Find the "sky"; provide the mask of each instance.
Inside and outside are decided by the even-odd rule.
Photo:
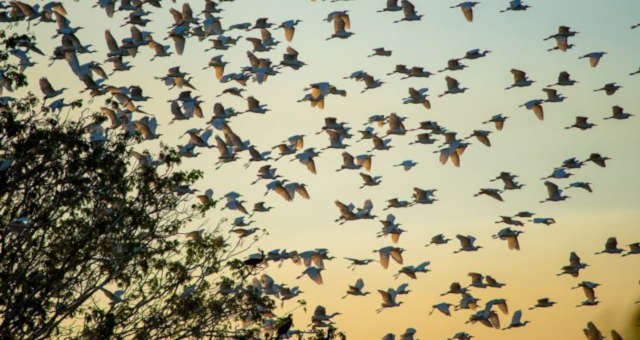
[[[630,0],[606,1],[530,1],[528,11],[501,13],[508,1],[483,1],[474,8],[474,22],[467,22],[453,1],[413,1],[422,21],[395,23],[401,13],[377,13],[386,1],[360,0],[338,2],[298,0],[238,0],[222,4],[223,27],[264,17],[277,24],[287,19],[301,19],[292,42],[287,44],[281,30],[271,30],[280,44],[272,51],[257,54],[278,63],[287,45],[297,49],[306,66],[297,71],[285,69],[262,84],[249,81],[246,92],[256,97],[271,110],[263,115],[248,113],[233,118],[229,124],[238,135],[265,151],[294,134],[305,134],[305,147],[323,148],[329,144],[325,134],[315,135],[328,115],[349,123],[354,135],[370,115],[395,113],[406,118],[407,129],[417,127],[420,121],[433,120],[464,138],[475,129],[492,130],[490,148],[474,140],[462,157],[460,168],[439,163],[435,145],[407,145],[418,132],[392,137],[392,150],[375,152],[371,174],[383,176],[380,186],[363,188],[357,171],[334,172],[340,167],[342,150],[326,150],[316,159],[317,175],[309,173],[304,166],[287,158],[270,162],[285,178],[307,184],[311,199],[286,202],[274,194],[264,195],[266,180],[251,186],[260,163],[245,169],[246,153],[236,162],[215,169],[216,150],[202,150],[200,157],[185,160],[184,167],[204,169],[205,177],[195,186],[202,191],[212,187],[217,198],[234,189],[250,204],[264,199],[274,210],[254,217],[256,225],[269,231],[253,248],[299,250],[326,248],[336,259],[326,263],[323,286],[306,279],[295,280],[305,267],[286,262],[281,268],[272,265],[266,270],[279,282],[301,287],[310,312],[296,311],[295,325],[306,325],[316,304],[343,313],[333,320],[352,339],[375,339],[414,326],[420,339],[444,339],[464,330],[479,339],[581,338],[586,321],[594,321],[605,334],[613,327],[627,339],[634,338],[631,314],[640,295],[639,256],[596,255],[609,236],[616,236],[621,247],[640,240],[640,164],[638,116],[625,120],[603,120],[616,104],[633,114],[640,115],[640,76],[628,76],[638,68],[640,29],[629,28],[640,21],[640,2]],[[215,101],[240,111],[247,109],[243,99],[231,96],[215,97],[226,87],[239,85],[218,83],[211,70],[201,70],[218,51],[205,52],[209,42],[190,39],[183,55],[154,59],[149,48],[141,48],[131,71],[116,73],[104,82],[116,86],[139,85],[153,98],[141,105],[158,119],[160,140],[168,145],[185,144],[189,138],[182,133],[190,128],[206,128]],[[511,312],[522,308],[527,327],[506,331],[489,329],[479,324],[463,324],[472,312],[459,310],[449,317],[436,313],[430,316],[431,305],[442,302],[458,303],[458,296],[439,296],[454,281],[469,284],[468,271],[491,275],[507,285],[503,288],[470,289],[482,304],[493,298],[506,298]],[[392,212],[406,232],[400,238],[405,265],[431,261],[430,271],[414,280],[392,277],[401,266],[392,262],[386,271],[377,263],[351,271],[343,257],[378,258],[372,251],[391,244],[391,239],[375,237],[381,226],[375,219],[337,225],[335,199],[360,206],[365,199],[374,200],[374,214],[381,219]],[[85,27],[76,34],[83,43],[91,43],[98,52],[79,56],[81,62],[106,59],[105,29],[109,29],[118,41],[129,35],[129,27],[120,27],[127,13],[119,12],[111,19],[89,2],[64,2],[73,26]],[[177,97],[181,89],[169,89],[153,77],[164,76],[169,67],[178,65],[194,77],[193,82],[204,103],[205,118],[170,123],[169,100]],[[541,179],[568,158],[586,159],[593,151],[612,158],[604,169],[591,164],[573,171],[573,178],[554,181],[563,187],[574,181],[591,181],[594,193],[578,189],[565,190],[570,200],[540,204],[547,194]],[[505,242],[490,237],[504,226],[493,223],[501,217],[525,210],[558,221],[549,227],[525,221],[518,251],[509,250]],[[63,60],[48,67],[45,58],[33,57],[38,64],[26,71],[37,94],[37,78],[46,74],[54,87],[66,87],[69,98],[89,98],[76,92],[82,88]],[[561,103],[545,103],[543,122],[519,104],[545,96],[541,89],[556,81],[559,72],[567,70],[578,84],[558,89],[567,99]],[[298,102],[308,84],[325,81],[347,90],[347,97],[328,96],[323,111]],[[480,188],[499,187],[489,181],[503,171],[515,173],[525,188],[503,194],[504,202],[473,196]],[[383,211],[388,198],[410,199],[413,187],[438,189],[436,204]],[[245,55],[251,44],[243,38],[260,33],[233,31],[229,35],[242,37],[237,46],[223,53],[227,74],[249,64]],[[348,9],[353,37],[326,41],[334,26],[322,20],[329,12]],[[398,286],[407,281],[412,293],[400,297],[401,307],[375,313],[382,300],[376,290]],[[182,0],[151,11],[152,22],[146,28],[160,42],[171,23],[168,7],[180,8]],[[556,32],[559,25],[567,25],[580,33],[570,39],[575,46],[566,52],[546,52],[556,43],[542,39]],[[585,299],[581,291],[569,289],[584,279],[603,284],[595,290],[600,302],[596,307],[574,307]],[[438,73],[449,59],[461,57],[473,48],[492,51],[484,58],[463,61],[468,69]],[[555,275],[568,261],[570,251],[576,251],[589,266],[576,278]],[[60,40],[49,38],[56,28],[51,23],[31,27],[43,51],[50,53]],[[435,74],[431,77],[402,80],[400,75],[387,75],[398,64],[421,66]],[[409,87],[427,87],[432,108],[401,104]],[[385,82],[381,87],[360,93],[365,84],[343,77],[361,69]],[[454,254],[457,233],[475,236],[482,247],[478,252]],[[511,68],[524,70],[535,82],[529,87],[505,90],[512,82]],[[341,299],[349,284],[361,277],[371,295]],[[438,98],[445,88],[445,74],[458,79],[468,92]],[[481,123],[499,112],[509,117],[502,132]],[[580,114],[598,125],[589,130],[565,129]],[[357,143],[355,135],[346,151],[356,156],[372,148],[369,140]],[[595,69],[579,56],[596,51],[608,51]],[[552,309],[527,310],[541,296],[559,302]],[[438,232],[455,239],[444,246],[423,247]],[[593,90],[613,81],[623,86],[613,97]],[[234,213],[216,211],[202,222],[214,225],[220,216],[237,217]],[[391,49],[393,56],[366,58],[373,48]],[[408,158],[419,164],[409,171],[392,166]],[[157,151],[158,141],[147,141],[139,147]],[[195,13],[202,9],[201,2],[189,1]],[[26,31],[25,23],[11,29]],[[504,326],[512,316],[501,315]],[[97,108],[103,101],[98,98],[92,105]],[[289,301],[283,311],[296,307]]]

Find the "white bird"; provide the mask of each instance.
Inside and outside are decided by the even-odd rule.
[[[623,108],[617,105],[616,105],[612,107],[612,115],[604,118],[605,120],[612,119],[621,120],[629,118],[634,115],[633,114],[627,113],[625,113]]]
[[[528,323],[532,322],[530,321],[521,321],[522,314],[522,310],[516,310],[512,316],[512,319],[510,323],[507,327],[503,328],[503,330],[510,329],[510,328],[523,327]]]
[[[432,308],[433,308],[429,314],[430,315],[432,315],[435,310],[437,310],[443,314],[447,316],[451,316],[450,309],[450,307],[453,305],[449,303],[439,303],[432,306]]]
[[[521,105],[518,106],[520,107],[524,107],[529,110],[532,110],[536,116],[539,120],[543,120],[544,118],[544,113],[543,109],[542,104],[545,101],[541,99],[533,99]]]
[[[510,0],[509,3],[509,7],[505,8],[507,9],[500,10],[501,13],[509,11],[523,11],[531,7],[532,6],[524,4],[523,5],[522,0]]]
[[[329,37],[325,39],[328,40],[335,38],[346,39],[356,33],[345,30],[351,28],[350,22],[350,18],[346,11],[342,12],[334,12],[329,15],[326,21],[333,21],[334,27],[334,33]]]
[[[591,67],[596,67],[599,63],[600,59],[605,55],[608,53],[606,52],[591,52],[580,57],[577,59],[581,59],[588,58]]]
[[[419,21],[424,16],[421,14],[417,14],[415,7],[410,1],[406,0],[402,0],[401,5],[403,13],[403,17],[399,20],[394,21],[394,23],[398,23],[404,21]],[[387,7],[389,7],[389,3],[388,2]]]
[[[548,198],[539,202],[542,203],[549,201],[557,202],[558,201],[562,201],[570,197],[568,196],[564,196],[562,195],[562,191],[557,185],[552,182],[548,181],[543,182],[547,188]]]
[[[450,8],[454,8],[459,7],[461,10],[464,16],[468,22],[472,22],[473,20],[473,7],[478,4],[479,4],[479,2],[471,1],[466,1],[455,5],[450,7]]]
[[[371,292],[363,292],[362,290],[364,286],[364,282],[360,277],[355,283],[354,285],[349,285],[348,289],[346,293],[341,299],[345,299],[348,295],[360,296],[364,296],[369,294]]]
[[[470,235],[465,236],[457,233],[456,237],[460,242],[461,246],[459,250],[454,251],[454,253],[458,253],[464,251],[476,251],[481,248],[483,247],[481,246],[475,246],[474,243],[476,239],[476,238]]]
[[[295,278],[299,279],[304,276],[306,275],[307,276],[313,281],[317,284],[323,284],[323,279],[321,275],[321,272],[323,269],[315,267],[316,266],[309,266],[311,267],[307,267],[298,277]]]
[[[447,85],[447,90],[443,93],[439,95],[438,96],[438,97],[442,97],[447,94],[453,94],[464,93],[464,92],[469,89],[465,87],[460,88],[459,83],[456,79],[452,78],[453,77],[446,76],[445,78]]]
[[[382,290],[378,290],[383,300],[381,304],[381,308],[377,309],[376,312],[379,313],[384,309],[387,308],[398,307],[404,302],[397,302],[396,299],[398,294],[397,293],[394,289],[390,288],[386,291]]]

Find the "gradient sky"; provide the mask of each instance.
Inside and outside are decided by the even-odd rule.
[[[485,1],[474,7],[475,22],[469,24],[451,1],[413,1],[422,21],[394,24],[401,13],[376,13],[386,1],[361,0],[335,3],[298,0],[239,0],[222,5],[223,27],[264,17],[277,24],[287,19],[302,19],[290,45],[300,52],[299,59],[309,64],[298,71],[287,69],[260,85],[250,82],[246,90],[271,109],[266,115],[248,114],[233,118],[229,125],[244,139],[250,139],[262,152],[294,134],[306,134],[305,146],[321,148],[329,144],[325,134],[315,135],[328,115],[350,123],[354,134],[370,115],[395,113],[407,117],[406,128],[416,127],[420,121],[433,120],[464,138],[474,129],[496,129],[480,123],[498,112],[509,116],[503,131],[492,133],[490,149],[474,140],[462,157],[461,168],[439,164],[435,146],[408,145],[417,133],[392,137],[392,151],[375,152],[372,175],[383,175],[382,185],[361,190],[357,171],[334,172],[341,165],[341,150],[325,150],[316,160],[318,175],[310,174],[305,167],[286,158],[272,163],[285,178],[307,184],[311,199],[286,202],[272,194],[263,198],[265,181],[252,185],[259,164],[244,168],[244,159],[214,171],[217,151],[204,150],[198,158],[185,160],[184,165],[205,170],[205,178],[196,186],[203,191],[212,187],[217,197],[231,190],[241,192],[250,205],[262,199],[275,208],[268,214],[256,215],[257,225],[270,231],[255,247],[304,250],[327,247],[335,258],[323,273],[325,284],[319,287],[307,279],[294,280],[304,268],[288,262],[280,268],[272,266],[267,270],[280,282],[302,287],[310,312],[296,311],[296,326],[306,325],[317,303],[344,314],[333,319],[352,339],[377,339],[389,332],[400,334],[408,327],[416,328],[419,339],[444,339],[463,329],[480,339],[580,339],[586,322],[592,320],[606,335],[614,327],[627,339],[633,339],[630,316],[640,292],[640,256],[596,255],[609,236],[616,236],[621,246],[640,241],[640,185],[639,118],[605,121],[613,105],[621,105],[627,113],[640,114],[640,78],[627,75],[638,68],[640,31],[628,28],[639,21],[640,2],[629,0],[606,1],[552,0],[528,1],[532,8],[524,12],[500,13],[508,1]],[[153,98],[142,106],[157,117],[164,144],[186,144],[185,129],[205,126],[216,100],[241,112],[247,104],[235,96],[214,97],[225,88],[238,84],[219,84],[211,70],[201,70],[218,51],[203,52],[210,44],[190,39],[183,55],[149,61],[152,52],[143,46],[135,59],[128,58],[135,68],[128,72],[116,74],[104,82],[113,86],[139,85]],[[511,312],[522,308],[523,319],[533,322],[522,329],[495,331],[478,324],[464,325],[471,311],[456,311],[450,319],[438,313],[428,317],[431,305],[441,302],[458,303],[458,296],[439,297],[454,280],[468,285],[470,270],[491,275],[508,285],[500,289],[471,289],[471,293],[485,302],[493,298],[507,298]],[[405,265],[431,260],[430,272],[410,281],[391,277],[401,266],[393,263],[384,271],[377,262],[351,272],[342,257],[377,258],[372,250],[391,244],[390,239],[375,236],[381,225],[376,221],[355,221],[339,226],[332,221],[339,215],[333,200],[360,205],[367,197],[375,201],[374,213],[382,218],[391,211],[407,232],[401,236],[398,246],[405,248]],[[109,28],[118,41],[129,34],[129,27],[119,27],[127,14],[120,12],[110,19],[90,2],[65,3],[72,25],[86,27],[77,34],[84,44],[92,43],[98,53],[79,55],[81,62],[106,59],[103,31]],[[170,124],[169,99],[176,98],[181,90],[170,90],[152,77],[164,75],[169,67],[177,65],[194,76],[195,94],[202,96],[205,118]],[[594,151],[613,158],[604,169],[591,164],[574,171],[574,178],[554,181],[564,187],[574,180],[593,182],[593,194],[574,188],[564,192],[572,197],[564,202],[539,204],[547,193],[541,179],[570,156],[585,159]],[[494,223],[500,215],[511,215],[523,210],[535,212],[538,217],[554,217],[558,223],[550,226],[526,224],[520,237],[521,251],[509,251],[505,242],[489,237],[503,227]],[[423,66],[432,73],[444,67],[449,58],[461,57],[473,47],[493,51],[485,58],[463,62],[470,67],[462,71],[440,73],[431,77],[401,80],[399,75],[385,76],[398,64]],[[37,79],[45,73],[55,88],[65,86],[68,99],[81,98],[79,83],[63,60],[48,68],[46,59],[35,56],[38,65],[26,71],[38,94]],[[532,112],[517,106],[531,99],[543,97],[542,87],[555,82],[559,72],[566,69],[579,84],[559,89],[568,98],[562,103],[544,103],[545,120],[538,121]],[[295,101],[304,97],[303,86],[324,80],[348,91],[347,97],[330,96],[323,111]],[[525,189],[505,193],[502,203],[487,197],[472,197],[480,187],[498,187],[488,181],[502,170],[517,174]],[[388,198],[410,199],[413,187],[438,188],[436,204],[382,212]],[[325,41],[334,25],[322,21],[330,11],[349,9],[354,37]],[[230,36],[243,35],[236,47],[224,53],[228,74],[248,64],[245,54],[251,45],[243,39],[260,33],[232,31]],[[403,306],[375,314],[381,300],[376,290],[397,286],[409,281],[411,294],[399,297]],[[576,46],[566,52],[545,52],[555,44],[541,39],[556,32],[558,25],[568,25],[580,33],[570,40]],[[171,22],[167,7],[181,8],[182,1],[154,10],[148,28],[159,42],[164,37]],[[574,307],[585,298],[581,291],[569,289],[584,279],[603,284],[595,291],[601,302],[597,307]],[[555,276],[574,250],[590,265],[578,278]],[[401,103],[409,87],[428,87],[432,109]],[[341,78],[361,69],[384,81],[383,87],[360,93],[365,84]],[[475,235],[483,248],[474,253],[451,254],[458,248],[456,233]],[[31,28],[48,54],[60,41],[49,39],[56,27],[50,23]],[[444,75],[453,76],[470,89],[467,93],[436,98],[445,88]],[[523,69],[535,82],[532,87],[504,90],[512,81],[511,68]],[[340,300],[348,286],[361,276],[370,295]],[[279,63],[287,44],[280,29],[271,32],[281,42],[273,51],[257,54]],[[587,131],[566,130],[576,115],[586,115],[599,126]],[[430,236],[441,233],[455,240],[445,246],[423,248]],[[591,68],[581,55],[596,51],[608,51],[597,68]],[[538,298],[548,296],[559,304],[551,309],[528,311]],[[612,97],[592,90],[615,81],[624,87]],[[356,156],[371,148],[371,142],[356,143],[353,138],[347,151]],[[391,57],[366,58],[372,48],[383,47],[394,51]],[[411,158],[419,163],[409,173],[392,165]],[[210,225],[221,216],[237,216],[223,212],[209,214]],[[157,141],[143,143],[141,147],[156,151]],[[195,13],[203,8],[199,1],[189,1]],[[503,325],[511,318],[501,315]],[[283,310],[295,307],[291,301]],[[99,108],[102,98],[92,104]],[[25,31],[25,23],[15,29]]]

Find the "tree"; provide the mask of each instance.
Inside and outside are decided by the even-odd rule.
[[[202,171],[181,171],[179,154],[163,145],[156,161],[146,162],[144,157],[131,157],[140,136],[116,132],[105,134],[100,125],[106,119],[98,114],[85,114],[81,102],[71,109],[73,119],[63,119],[62,115],[47,111],[32,93],[20,98],[4,97],[0,104],[0,272],[0,338],[5,339],[42,339],[62,337],[72,339],[246,339],[277,338],[271,334],[261,334],[261,323],[274,313],[275,301],[249,282],[263,260],[253,263],[237,258],[244,250],[218,229],[223,221],[210,232],[185,233],[186,229],[200,213],[207,213],[216,203],[189,204],[190,186],[202,176]],[[1,70],[16,87],[26,86],[26,79],[9,66],[5,56]],[[29,36],[2,36],[4,47],[15,46],[16,40],[33,42]],[[311,332],[315,338],[333,338],[337,330],[329,329],[328,334]],[[290,320],[288,316],[275,323],[281,325]]]

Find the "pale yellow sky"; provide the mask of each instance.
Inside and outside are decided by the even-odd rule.
[[[616,236],[621,247],[640,240],[640,165],[638,116],[623,121],[603,120],[617,104],[630,113],[640,114],[640,78],[627,75],[638,68],[639,31],[628,28],[639,21],[640,3],[632,0],[608,1],[531,1],[532,8],[524,12],[498,14],[508,1],[486,1],[476,6],[474,23],[467,23],[453,1],[413,1],[423,20],[392,25],[400,13],[376,13],[385,1],[363,0],[333,3],[301,0],[237,1],[223,4],[222,26],[267,17],[276,24],[289,19],[302,19],[291,45],[308,65],[297,71],[287,69],[260,85],[250,82],[246,90],[272,109],[266,115],[246,114],[232,119],[229,126],[263,152],[293,134],[306,134],[305,145],[321,148],[329,144],[326,135],[314,135],[328,115],[349,122],[354,135],[369,115],[394,112],[407,117],[407,128],[416,127],[420,121],[435,120],[464,138],[474,129],[496,130],[480,123],[498,112],[509,116],[503,131],[492,133],[490,149],[474,140],[463,156],[460,168],[440,164],[432,146],[407,145],[417,133],[393,137],[391,151],[375,152],[372,175],[382,175],[382,185],[361,190],[358,172],[334,172],[341,164],[341,150],[325,150],[316,161],[318,175],[310,174],[303,165],[283,159],[272,163],[285,178],[307,184],[311,199],[285,202],[273,194],[263,198],[266,180],[252,186],[258,165],[244,169],[244,159],[214,171],[216,150],[206,150],[196,159],[187,159],[183,165],[206,170],[198,189],[213,188],[217,197],[231,190],[242,193],[250,204],[264,199],[275,210],[253,217],[271,233],[256,245],[265,250],[279,248],[301,251],[326,247],[337,259],[327,263],[323,286],[296,277],[304,268],[288,262],[279,269],[272,265],[268,271],[281,282],[302,287],[310,313],[297,312],[296,326],[306,325],[317,303],[344,314],[334,319],[351,339],[377,339],[390,332],[401,334],[408,327],[416,328],[419,339],[443,339],[463,330],[480,339],[581,339],[586,321],[593,320],[606,335],[614,327],[627,339],[633,339],[630,314],[640,295],[640,256],[595,255],[609,236]],[[204,52],[210,43],[188,40],[184,55],[149,62],[150,50],[142,47],[131,71],[114,75],[104,83],[122,86],[137,84],[154,99],[141,105],[157,117],[162,141],[170,145],[187,143],[187,137],[178,137],[189,128],[205,126],[216,100],[243,112],[247,103],[233,96],[215,97],[224,88],[238,84],[220,84],[210,71],[200,70],[217,51]],[[494,331],[479,324],[464,325],[471,311],[456,311],[450,319],[437,313],[428,317],[431,305],[441,302],[458,303],[458,296],[439,297],[454,280],[468,285],[470,270],[488,274],[507,284],[504,288],[471,289],[482,304],[493,298],[507,298],[511,312],[522,308],[523,319],[533,322],[520,330]],[[393,263],[384,271],[377,262],[351,272],[342,257],[376,258],[372,250],[392,244],[388,238],[375,238],[380,225],[376,220],[334,224],[338,211],[332,202],[337,199],[360,206],[367,197],[373,199],[378,218],[392,211],[406,231],[397,246],[405,248],[405,265],[430,260],[430,272],[410,281],[391,277],[401,266]],[[83,44],[91,43],[99,52],[79,56],[81,62],[105,60],[104,30],[109,28],[118,41],[129,34],[128,27],[119,28],[125,14],[119,13],[111,20],[89,2],[67,2],[71,24],[86,27],[77,33]],[[195,94],[202,96],[205,119],[168,124],[170,118],[168,99],[177,98],[180,89],[169,90],[154,78],[176,64],[194,76]],[[564,192],[572,197],[565,202],[538,204],[547,194],[541,179],[568,158],[586,159],[593,151],[612,158],[604,169],[591,164],[576,170],[570,180],[555,180],[563,187],[576,180],[593,182],[594,193],[572,188]],[[520,237],[521,251],[508,251],[506,243],[489,237],[503,227],[494,223],[500,215],[512,215],[523,210],[535,212],[538,217],[554,217],[558,223],[550,226],[526,224]],[[493,51],[485,58],[463,62],[470,68],[417,79],[401,80],[399,75],[385,76],[397,64],[418,65],[433,73],[474,47]],[[580,82],[576,86],[558,88],[568,98],[562,103],[544,103],[545,119],[539,122],[531,112],[517,106],[531,99],[543,98],[542,87],[555,82],[559,72],[565,70]],[[79,98],[79,85],[63,60],[46,69],[46,59],[35,57],[39,65],[26,71],[35,86],[44,73],[55,87],[68,87],[69,99]],[[326,80],[348,91],[347,97],[328,97],[324,111],[296,101],[304,96],[303,86]],[[472,197],[481,187],[497,187],[488,181],[502,171],[517,173],[525,189],[504,194],[502,203],[487,197]],[[388,198],[410,199],[413,187],[438,188],[436,204],[382,212]],[[332,24],[321,21],[330,11],[349,9],[354,36],[346,40],[323,40],[331,34]],[[401,307],[375,314],[381,300],[377,290],[396,286],[409,281],[411,294],[400,297]],[[556,31],[558,25],[569,25],[580,33],[571,39],[576,46],[567,52],[545,52],[555,43],[541,40]],[[229,63],[226,72],[235,72],[248,63],[245,54],[250,45],[244,38],[259,33],[233,31],[230,36],[243,35],[235,48],[223,53]],[[589,266],[577,279],[555,275],[568,261],[569,252],[576,251]],[[574,307],[585,298],[581,291],[569,289],[584,279],[597,282],[598,307]],[[341,78],[362,69],[386,82],[382,87],[360,94],[363,84]],[[146,29],[161,41],[170,23],[168,8],[151,10],[153,22]],[[432,109],[401,103],[409,87],[428,87]],[[475,235],[483,248],[475,253],[452,254],[458,247],[456,233]],[[504,90],[512,81],[510,68],[524,69],[535,82],[532,87]],[[470,89],[467,93],[436,98],[445,88],[444,75],[451,75]],[[58,42],[49,39],[55,27],[43,24],[33,28],[44,51],[50,53]],[[340,300],[348,286],[361,276],[370,295]],[[586,115],[599,126],[587,131],[566,130],[576,115]],[[281,42],[274,51],[260,54],[278,63],[287,45],[280,30],[271,31]],[[577,57],[592,51],[608,51],[596,69]],[[441,232],[454,240],[445,246],[423,248],[430,237]],[[546,296],[559,303],[551,309],[528,311],[537,298]],[[614,81],[625,86],[612,97],[592,90]],[[366,58],[373,48],[384,46],[394,52],[390,58]],[[355,143],[353,138],[347,151],[356,156],[371,148],[370,142]],[[392,165],[411,158],[419,164],[408,173]],[[210,221],[237,215],[224,212],[207,216]],[[154,150],[157,142],[144,142],[142,147]],[[201,10],[200,2],[190,1],[195,13]],[[505,326],[512,315],[500,317]]]

